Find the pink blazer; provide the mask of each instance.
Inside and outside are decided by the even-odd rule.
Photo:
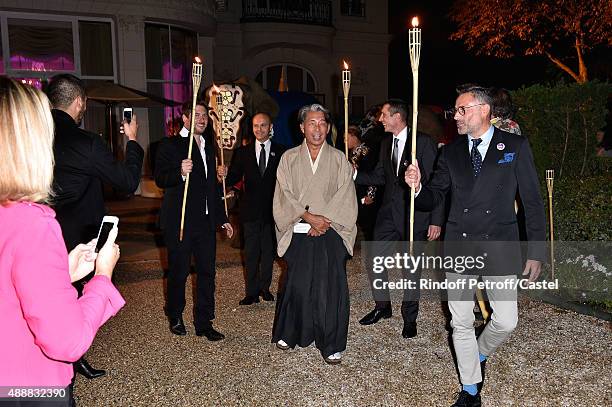
[[[77,292],[71,284],[68,268],[68,257],[59,225],[55,219],[55,212],[47,206],[25,202],[0,207],[0,386],[68,386],[73,376],[73,368],[70,362],[78,360],[89,348],[98,329],[126,303],[120,294],[107,277],[97,275],[85,285],[83,296],[77,299]]]

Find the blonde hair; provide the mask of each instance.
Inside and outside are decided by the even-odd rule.
[[[0,76],[0,204],[5,204],[12,201],[46,202],[52,194],[51,189],[53,178],[53,146],[54,124],[50,109],[50,103],[45,94],[35,88],[5,77]]]

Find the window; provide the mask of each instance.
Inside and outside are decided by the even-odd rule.
[[[145,24],[145,38],[147,81],[147,89],[152,94],[181,103],[191,97],[192,87],[191,71],[193,61],[197,53],[197,37],[196,33],[167,25]],[[166,135],[171,135],[180,130],[182,123],[180,108],[149,108],[150,142],[158,141]]]
[[[115,68],[113,23],[110,19],[7,12],[2,12],[0,16],[0,55],[0,73],[4,73],[14,78],[22,78],[35,85],[44,83],[49,77],[61,72],[73,73],[85,80],[92,79],[116,81]]]
[[[307,93],[315,93],[317,90],[316,82],[313,75],[307,70],[298,66],[286,64],[280,64],[266,67],[257,75],[255,79],[259,83],[266,89],[275,91],[280,89],[279,88],[281,77],[284,74],[286,88],[290,91],[299,91]]]
[[[11,12],[0,12],[0,73],[41,89],[50,77],[59,73],[71,73],[82,79],[89,86],[107,81],[116,82],[115,42],[113,21],[108,18],[65,16],[46,14]],[[98,134],[106,134],[108,124],[108,115],[104,105],[91,101],[87,107],[87,113],[84,118],[84,128]]]
[[[365,0],[341,0],[341,14],[345,16],[365,17]]]
[[[112,36],[110,23],[103,22],[81,21],[79,24],[79,42],[81,50],[81,72],[84,77],[93,76],[112,77],[114,72],[113,65]]]

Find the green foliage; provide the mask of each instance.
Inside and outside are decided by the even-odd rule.
[[[553,86],[536,85],[513,92],[513,99],[519,110],[516,118],[524,134],[529,137],[542,187],[543,197],[547,196],[545,169],[554,169],[555,175],[553,192],[555,240],[612,240],[612,162],[611,158],[595,157],[596,133],[605,123],[607,97],[612,91],[612,86],[608,83],[588,82],[584,84],[560,84]]]
[[[553,86],[536,85],[518,90],[512,93],[513,101],[519,109],[516,118],[524,134],[529,136],[539,174],[543,177],[545,169],[555,169],[555,181],[565,178],[585,177],[609,172],[612,166],[609,159],[595,159],[595,135],[598,129],[605,125],[606,107],[607,96],[612,92],[611,84],[594,81],[583,84],[560,84]]]
[[[584,240],[599,241],[612,241],[612,174],[607,174],[585,178],[565,178],[559,182],[555,181],[553,195],[554,230],[555,240],[570,241],[580,241]]]

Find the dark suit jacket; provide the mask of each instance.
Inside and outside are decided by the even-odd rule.
[[[100,223],[105,213],[102,186],[102,182],[106,182],[122,192],[130,193],[136,190],[140,182],[144,151],[136,141],[128,141],[126,147],[125,162],[116,162],[111,151],[98,135],[80,129],[71,117],[63,111],[53,109],[52,113],[55,124],[54,155],[55,159],[54,176],[54,190],[56,194],[52,202],[69,251],[78,244],[90,240],[96,236]]]
[[[408,234],[409,207],[410,201],[410,189],[404,179],[405,170],[410,162],[411,142],[410,130],[400,161],[399,170],[397,176],[391,163],[391,154],[393,137],[389,135],[385,137],[381,143],[379,160],[373,171],[365,172],[359,171],[354,183],[364,185],[385,185],[381,210],[391,210],[395,227],[406,239]],[[437,149],[432,139],[424,134],[417,133],[417,158],[423,179],[424,185],[432,175],[437,154]],[[424,211],[415,206],[415,233],[427,231],[429,225],[435,225],[442,226],[444,218],[443,203],[432,210],[428,209]]]
[[[286,148],[279,144],[272,142],[271,144],[269,157],[263,177],[261,176],[255,152],[255,144],[251,143],[245,146],[239,148],[234,152],[226,180],[226,185],[233,185],[240,181],[244,176],[244,190],[239,199],[239,210],[241,222],[248,222],[262,220],[267,223],[273,223],[272,206],[276,180],[276,173],[281,156],[285,152]]]
[[[546,239],[544,206],[540,193],[540,187],[532,153],[528,141],[525,137],[495,129],[479,175],[474,177],[469,153],[467,136],[462,136],[449,145],[443,147],[433,179],[423,187],[415,201],[416,206],[423,209],[428,209],[443,201],[447,191],[450,191],[450,203],[449,216],[446,224],[445,241],[513,242],[519,240],[519,231],[514,206],[517,189],[525,209],[527,236],[530,243],[527,258],[544,261],[546,257],[546,249],[543,243]],[[514,274],[522,269],[521,256],[510,255],[517,247],[513,245],[512,250],[507,250],[498,260],[489,255],[489,261],[497,261],[496,267],[507,271],[494,271],[490,274]]]
[[[205,145],[207,173],[205,171],[203,161],[197,145],[194,140],[192,151],[193,170],[191,172],[185,212],[185,231],[191,226],[208,228],[214,232],[215,227],[228,222],[219,190],[217,186],[215,160],[215,149],[208,133]],[[160,213],[160,226],[167,233],[175,233],[178,241],[183,197],[185,183],[181,175],[181,161],[187,158],[190,138],[178,136],[166,138],[160,142],[156,156],[155,181],[157,186],[165,190]],[[208,202],[208,211],[210,222],[206,224],[201,223],[204,218],[206,207],[204,202]]]

